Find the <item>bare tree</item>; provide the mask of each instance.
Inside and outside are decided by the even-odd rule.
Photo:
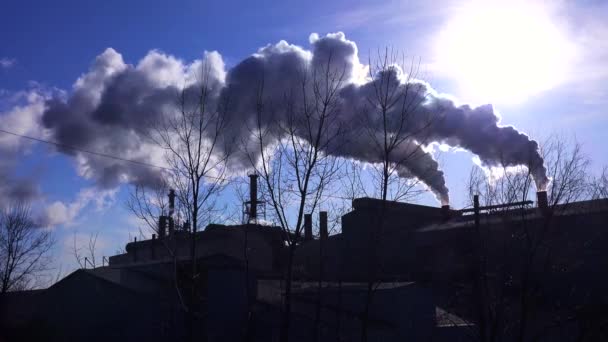
[[[0,293],[31,288],[33,282],[40,273],[48,270],[50,264],[49,253],[55,242],[50,231],[36,225],[32,218],[28,204],[19,203],[0,210],[0,275],[1,283]]]
[[[596,199],[603,199],[608,198],[608,167],[604,167],[601,173],[598,177],[593,178],[590,189],[591,193],[591,198]]]
[[[166,151],[166,160],[169,166],[168,178],[167,183],[177,191],[177,196],[184,209],[186,217],[191,223],[192,233],[196,233],[199,229],[200,221],[204,219],[205,209],[212,207],[213,200],[226,184],[225,174],[227,170],[227,161],[230,154],[230,144],[225,140],[224,131],[228,123],[227,113],[229,100],[229,96],[219,96],[218,104],[212,93],[210,82],[210,65],[203,63],[199,90],[197,94],[189,88],[183,89],[179,97],[177,113],[166,115],[165,120],[155,127],[153,136],[156,143]],[[190,253],[194,253],[194,244]]]
[[[321,67],[302,67],[299,79],[293,89],[288,89],[281,103],[273,103],[264,94],[264,81],[260,82],[256,104],[256,117],[255,126],[250,128],[254,139],[253,148],[246,144],[244,148],[252,167],[262,180],[262,196],[272,209],[272,217],[283,230],[287,246],[285,281],[285,293],[280,336],[281,341],[287,341],[291,317],[291,293],[294,255],[302,236],[304,214],[315,210],[319,205],[328,186],[334,179],[339,168],[339,160],[331,156],[332,149],[336,148],[343,133],[339,119],[339,102],[338,92],[344,82],[345,74],[343,69],[332,67],[331,53],[328,59]],[[274,120],[273,115],[282,115],[281,120]]]
[[[547,287],[544,283],[550,269],[554,269],[556,251],[551,233],[557,221],[556,217],[570,208],[570,203],[586,198],[589,194],[588,171],[589,160],[578,142],[558,136],[551,136],[540,146],[551,183],[548,188],[548,208],[542,209],[541,214],[535,218],[525,201],[534,199],[534,181],[529,167],[497,167],[484,171],[476,166],[471,172],[468,185],[471,200],[479,198],[477,205],[493,206],[508,205],[489,209],[493,221],[476,211],[472,258],[473,270],[472,292],[476,323],[474,335],[479,341],[497,341],[507,336],[522,341],[539,339],[549,328],[564,323],[569,316],[561,310],[550,317],[542,318],[536,303],[537,299]]]
[[[530,194],[533,181],[531,174],[526,167],[509,168],[505,166],[493,170],[495,174],[489,174],[476,166],[470,171],[468,186],[471,207],[475,208],[472,244],[471,259],[471,277],[467,291],[460,292],[456,290],[460,284],[449,284],[456,285],[452,289],[455,297],[466,293],[472,293],[471,310],[474,314],[476,324],[471,334],[478,341],[494,341],[515,329],[502,324],[508,308],[507,303],[507,293],[513,277],[512,270],[502,263],[498,265],[502,260],[491,256],[491,252],[499,250],[497,254],[511,261],[511,251],[515,244],[521,241],[519,234],[513,244],[505,244],[491,245],[495,242],[486,222],[481,220],[480,206],[508,205],[514,205],[517,211],[513,212],[513,207],[498,208],[491,210],[491,214],[500,217],[502,226],[515,230],[515,221],[525,223],[524,211],[528,208],[523,204],[518,206],[514,204],[528,199]],[[518,234],[522,232],[517,230]]]
[[[187,310],[190,337],[194,338],[195,319],[200,316],[198,308],[200,301],[197,285],[200,279],[197,269],[196,254],[196,245],[197,233],[204,224],[209,222],[215,206],[215,199],[227,184],[226,176],[228,159],[231,152],[231,145],[224,134],[228,123],[228,109],[229,99],[228,92],[221,94],[218,86],[213,78],[210,62],[203,61],[196,85],[184,87],[177,97],[175,111],[167,112],[161,121],[152,123],[148,137],[165,152],[165,160],[168,166],[162,173],[162,179],[155,187],[136,186],[126,206],[153,231],[157,232],[158,217],[166,214],[167,204],[164,197],[170,188],[175,190],[177,199],[178,211],[189,225],[189,236],[191,268],[188,278],[187,284],[178,284],[177,260],[170,250],[169,252],[174,258],[176,288],[183,307]],[[184,286],[190,290],[188,296],[181,296]]]
[[[384,52],[378,51],[375,61],[369,60],[369,75],[372,80],[373,90],[367,99],[367,105],[360,109],[363,131],[369,137],[375,158],[378,162],[374,167],[375,172],[370,175],[375,189],[382,201],[382,208],[376,218],[377,224],[370,229],[366,302],[361,320],[361,340],[365,342],[368,338],[368,327],[369,313],[374,291],[377,286],[378,271],[381,267],[377,251],[384,228],[384,219],[387,201],[392,200],[414,199],[422,193],[416,185],[420,184],[418,179],[412,176],[408,177],[408,166],[414,165],[425,153],[420,147],[428,142],[428,130],[440,117],[441,113],[423,118],[417,115],[428,95],[424,87],[415,81],[419,68],[418,63],[411,62],[408,66],[393,50],[386,49]],[[404,79],[395,76],[398,68],[407,71]]]
[[[403,177],[400,173],[407,169],[407,164],[415,162],[416,158],[420,158],[423,152],[420,147],[428,142],[428,129],[437,121],[441,113],[423,118],[416,115],[418,111],[428,96],[426,88],[421,84],[415,81],[418,75],[419,65],[413,61],[407,65],[394,50],[387,49],[383,52],[379,51],[375,60],[369,59],[369,77],[375,81],[371,82],[373,90],[367,99],[367,105],[360,109],[363,122],[364,133],[368,135],[375,155],[379,165],[375,179],[378,183],[377,188],[380,197],[383,201],[404,199],[413,196],[412,192],[419,183],[414,177],[408,178]],[[404,80],[395,76],[397,68],[407,71]]]
[[[552,135],[547,138],[541,146],[543,155],[549,176],[552,180],[547,190],[549,197],[549,203],[553,208],[558,204],[566,204],[586,198],[589,194],[589,180],[590,176],[588,170],[590,163],[589,157],[583,152],[581,144],[574,139],[559,135]]]
[[[126,206],[144,225],[147,230],[155,234],[159,234],[159,227],[158,225],[160,216],[167,215],[169,207],[167,198],[170,188],[166,181],[161,179],[157,182],[148,186],[137,184],[132,187],[129,197],[126,202]]]
[[[97,263],[96,252],[97,240],[100,232],[96,232],[89,235],[88,240],[84,246],[77,241],[77,236],[74,232],[73,240],[72,253],[74,257],[80,268],[89,268],[87,267],[95,268],[99,265]]]

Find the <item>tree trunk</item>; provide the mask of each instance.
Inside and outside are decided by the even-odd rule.
[[[196,328],[196,317],[197,297],[196,274],[197,270],[196,263],[196,243],[197,221],[198,211],[196,206],[193,211],[193,215],[192,219],[193,221],[192,230],[190,238],[191,246],[190,250],[191,270],[191,290],[188,311],[188,326],[190,341],[196,341],[196,336],[195,332]],[[206,332],[202,335],[206,336]]]
[[[293,255],[295,251],[295,247],[292,243],[289,247],[287,270],[285,286],[285,298],[282,321],[280,331],[280,342],[288,342],[289,338],[290,321],[291,309],[291,297],[292,277]]]
[[[319,260],[317,292],[317,299],[315,311],[315,341],[319,341],[321,338],[321,308],[322,302],[321,298],[323,267],[323,250],[324,238],[320,235],[319,244]]]

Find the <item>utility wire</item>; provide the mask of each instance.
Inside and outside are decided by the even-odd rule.
[[[63,148],[82,152],[102,157],[134,164],[141,166],[154,168],[161,169],[167,171],[174,171],[173,169],[153,164],[130,159],[120,157],[113,155],[89,150],[65,144],[43,139],[29,136],[5,130],[0,128],[0,132],[22,138],[28,139],[34,141],[48,144]],[[203,177],[219,180],[225,181],[227,179],[205,175]]]
[[[65,144],[43,139],[29,136],[5,130],[0,128],[0,132],[22,138],[28,139],[34,141],[52,145],[63,148],[77,151],[94,155],[119,161],[135,164],[140,166],[161,169],[167,171],[174,171],[173,169],[153,164],[130,159],[128,159],[104,153],[93,151]],[[326,194],[322,196],[336,199],[349,200],[353,199],[349,197],[345,197],[334,195]],[[212,176],[208,175],[204,175],[204,177],[212,179],[226,181],[226,179]]]
[[[20,134],[0,129],[0,132],[19,137],[39,142],[57,146],[58,147],[74,150],[94,155],[112,159],[131,163],[140,165],[141,166],[151,167],[161,169],[168,171],[172,171],[172,169],[152,164],[134,160],[124,158],[112,155],[80,148],[65,144],[38,138]]]
[[[0,128],[0,132],[22,138],[28,139],[34,141],[48,144],[63,148],[82,152],[102,157],[120,161],[132,163],[140,166],[149,167],[160,169],[167,171],[174,171],[173,169],[144,162],[139,161],[120,157],[104,153],[89,150],[65,144],[43,139],[29,136],[5,130]],[[207,175],[204,175],[204,177],[212,179],[226,181],[226,179]],[[349,198],[341,197],[333,195],[323,195],[325,196],[340,199],[351,199]]]

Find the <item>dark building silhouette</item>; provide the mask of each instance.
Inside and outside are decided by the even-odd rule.
[[[608,254],[608,200],[584,201],[550,207],[540,193],[538,207],[525,202],[509,206],[480,207],[474,210],[456,210],[362,198],[353,201],[353,210],[342,217],[342,233],[327,235],[327,213],[319,213],[319,237],[313,237],[312,215],[305,215],[304,235],[296,250],[294,265],[292,341],[360,340],[361,315],[367,300],[367,285],[372,281],[374,290],[369,313],[369,341],[469,341],[483,322],[480,313],[485,305],[497,311],[495,298],[500,298],[501,322],[521,321],[523,287],[532,284],[525,279],[534,279],[534,288],[526,303],[535,309],[526,330],[532,335],[542,331],[539,341],[574,340],[581,335],[599,341],[607,320]],[[187,227],[174,227],[151,239],[127,243],[126,253],[109,257],[109,266],[78,270],[45,290],[10,293],[2,298],[1,318],[7,338],[61,340],[145,339],[154,341],[183,339],[187,333],[181,294],[187,293],[191,234]],[[197,302],[204,316],[196,328],[211,341],[271,341],[277,339],[283,290],[286,251],[285,234],[280,228],[251,223],[229,226],[211,224],[196,234]],[[254,193],[247,209],[247,222],[257,221],[256,200]],[[505,328],[501,336],[502,341],[517,340],[517,332]],[[483,277],[488,297],[480,299],[479,276]],[[171,220],[160,219],[160,226]],[[554,322],[554,326],[546,327],[545,322]]]

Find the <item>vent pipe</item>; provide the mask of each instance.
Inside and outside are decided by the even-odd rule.
[[[249,174],[250,182],[250,193],[249,222],[257,222],[257,181],[258,175],[256,174],[251,174],[250,176]]]
[[[476,232],[479,234],[480,232],[480,212],[479,195],[475,194],[473,198],[474,206],[473,204],[474,212],[474,220]]]
[[[169,198],[169,216],[172,217],[173,217],[174,212],[175,208],[175,198],[176,196],[175,191],[174,189],[170,189],[168,196]]]
[[[162,215],[159,217],[158,230],[159,239],[163,239],[166,235],[166,228],[167,220],[167,216]]]
[[[137,260],[137,237],[134,237],[133,246],[133,250],[132,248],[133,254],[133,261],[136,262]]]
[[[169,236],[173,235],[175,227],[174,222],[174,220],[172,216],[168,216],[170,217],[167,217],[168,223],[168,234]]]
[[[448,205],[442,205],[441,208],[441,215],[443,220],[445,221],[449,220],[451,215],[450,210],[450,206]]]
[[[175,226],[174,225],[174,217],[175,207],[175,197],[176,197],[174,189],[170,189],[168,196],[169,198],[169,205],[168,226],[169,224],[168,231],[169,235],[173,235]]]
[[[548,196],[546,191],[538,191],[537,194],[537,203],[538,207],[542,212],[546,212],[547,211],[549,207],[548,200]]]
[[[320,239],[326,239],[328,236],[328,220],[327,211],[321,211],[319,217],[320,220],[319,225],[320,235]]]
[[[312,232],[312,214],[305,214],[304,217],[304,241],[308,241],[313,239]]]

